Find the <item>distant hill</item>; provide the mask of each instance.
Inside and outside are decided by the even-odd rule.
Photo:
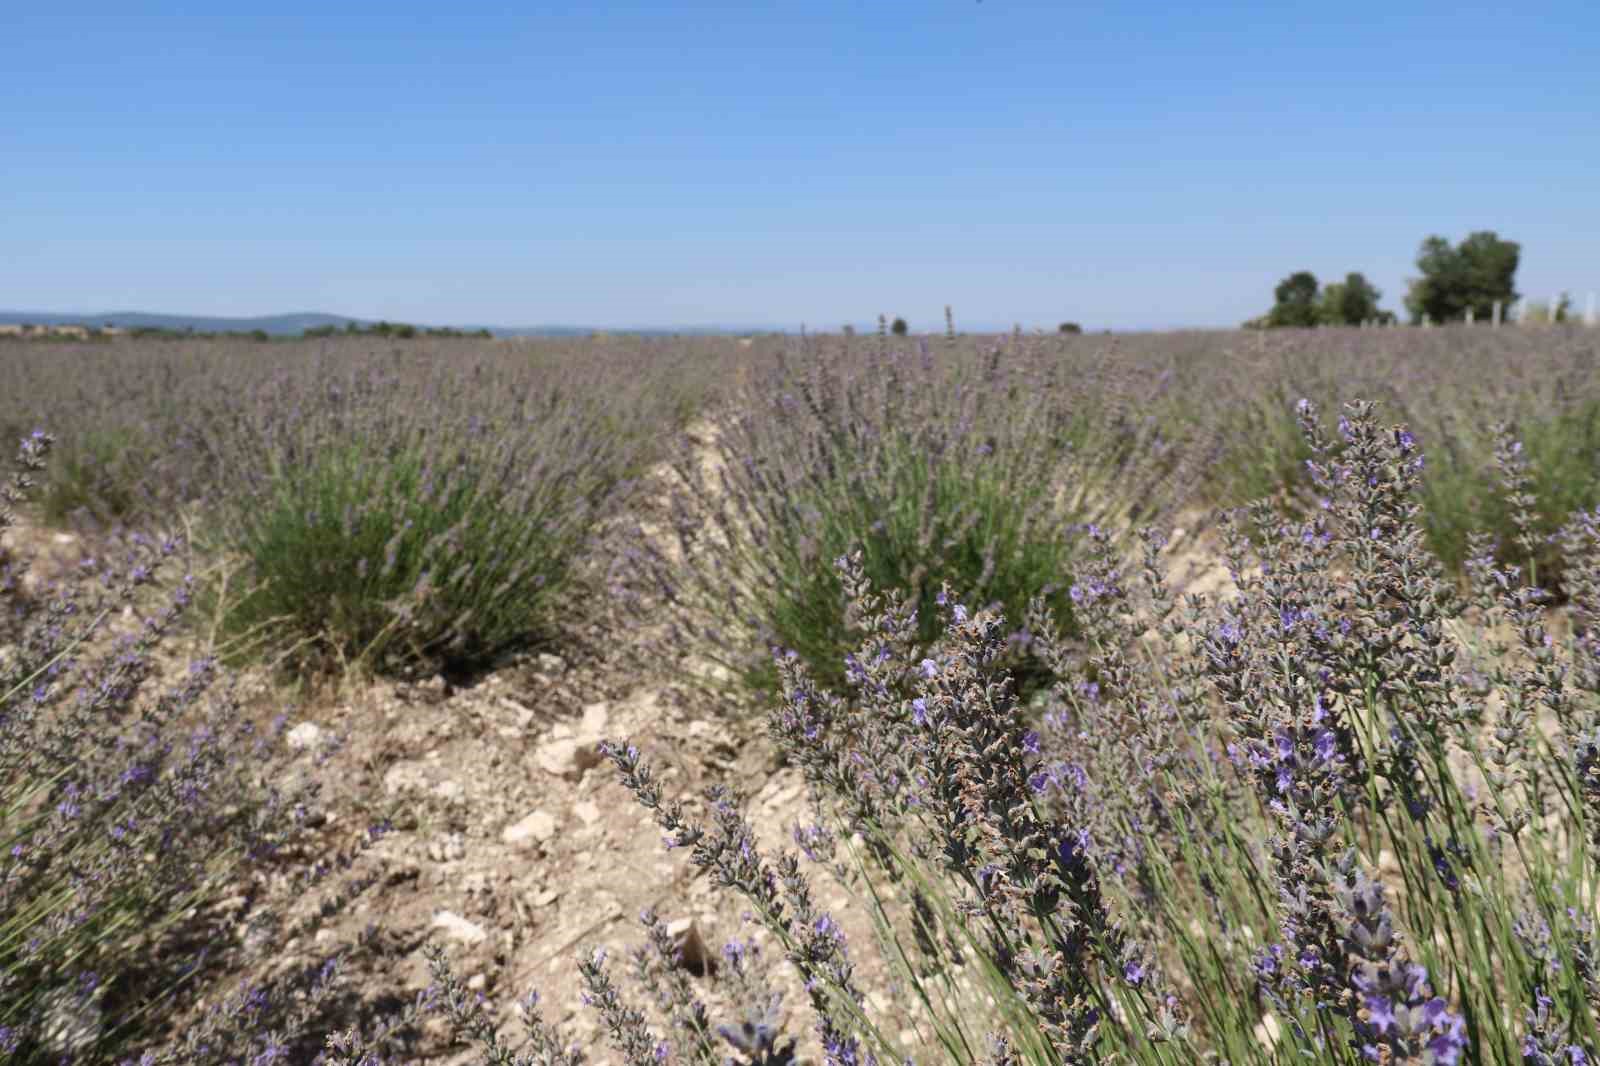
[[[319,312],[306,312],[254,317],[224,317],[135,312],[68,313],[0,310],[0,324],[79,325],[96,328],[188,330],[205,333],[248,333],[260,330],[270,335],[297,336],[309,329],[331,327],[341,330],[349,324],[366,328],[376,322]],[[626,333],[652,335],[690,334],[697,335],[726,335],[776,331],[772,330],[711,326],[673,328],[655,327],[600,327],[552,324],[520,327],[504,327],[472,325],[454,327],[468,331],[484,329],[499,337],[536,336],[585,336],[594,332]]]
[[[298,335],[308,329],[327,325],[343,329],[346,323],[359,321],[342,316],[313,312],[242,318],[151,313],[130,311],[81,314],[54,312],[0,311],[0,324],[81,325],[97,328],[114,327],[130,330],[144,328],[179,330],[191,329],[197,332],[249,332],[260,330],[276,335]]]

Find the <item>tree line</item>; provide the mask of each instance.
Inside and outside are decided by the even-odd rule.
[[[1520,259],[1520,245],[1491,231],[1477,231],[1454,245],[1441,236],[1430,236],[1422,242],[1415,261],[1420,276],[1411,279],[1403,302],[1413,324],[1491,319],[1498,306],[1502,314],[1520,298],[1514,282]],[[1283,279],[1274,290],[1275,303],[1267,313],[1244,324],[1246,328],[1301,328],[1328,325],[1394,324],[1397,315],[1378,306],[1382,293],[1359,272],[1348,273],[1343,281],[1321,285],[1313,273],[1299,270]],[[1551,321],[1564,321],[1570,316],[1571,300],[1564,296],[1544,313]]]

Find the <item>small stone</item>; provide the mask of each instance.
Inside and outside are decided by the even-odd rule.
[[[560,676],[566,672],[567,666],[566,661],[559,656],[547,653],[540,653],[535,660],[535,665],[538,672],[549,675]]]
[[[539,907],[543,907],[548,906],[556,901],[559,897],[559,893],[552,889],[547,888],[531,897],[529,901],[532,906]]]
[[[498,699],[498,705],[510,712],[517,729],[526,729],[533,721],[536,716],[534,711],[516,700],[503,696]]]
[[[436,862],[443,863],[457,861],[465,855],[465,845],[463,836],[459,833],[451,833],[444,837],[429,842],[427,850],[430,858]]]
[[[486,975],[480,972],[473,975],[467,979],[466,986],[470,991],[477,992],[482,992],[488,987],[488,981]]]
[[[487,937],[487,933],[482,927],[459,915],[447,910],[441,910],[435,914],[432,924],[434,928],[442,929],[453,940],[471,946],[482,943]]]
[[[322,737],[322,730],[316,724],[309,722],[302,722],[289,730],[285,737],[290,750],[301,751],[316,747],[320,744]]]
[[[446,780],[438,782],[432,789],[433,794],[447,802],[458,802],[465,796],[465,787],[457,781]]]
[[[384,788],[386,793],[392,794],[410,791],[424,791],[429,785],[432,777],[425,765],[416,761],[401,761],[389,768],[384,777]]]
[[[548,773],[574,781],[579,780],[587,770],[601,764],[602,758],[594,744],[570,739],[557,739],[544,744],[535,754],[535,762]]]
[[[587,826],[591,826],[601,819],[601,812],[598,806],[594,802],[586,800],[576,803],[572,808],[573,813]]]
[[[501,834],[501,839],[506,845],[516,847],[530,847],[542,845],[554,836],[556,825],[554,818],[543,810],[535,810],[517,822],[506,827]]]
[[[583,708],[580,735],[593,738],[597,741],[604,738],[609,725],[609,706],[605,701],[587,705]]]

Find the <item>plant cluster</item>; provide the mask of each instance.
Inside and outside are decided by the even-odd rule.
[[[773,691],[778,680],[769,652],[779,646],[797,653],[821,679],[837,684],[863,667],[849,659],[851,636],[839,624],[844,588],[828,561],[859,549],[867,573],[880,586],[902,588],[920,607],[919,638],[927,644],[940,632],[933,605],[943,580],[973,602],[1002,609],[1018,620],[1030,599],[1042,596],[1066,619],[1072,612],[1067,588],[1086,528],[1124,526],[1131,511],[1150,515],[1165,501],[1170,469],[1151,459],[1160,446],[1152,425],[1113,400],[1116,391],[1080,366],[1067,369],[1038,341],[1014,336],[974,354],[949,342],[937,350],[925,340],[905,351],[881,336],[865,350],[810,344],[744,389],[708,440],[687,442],[671,463],[665,535],[641,529],[632,546],[621,579],[657,618],[664,608],[670,620],[666,658],[697,657],[757,691]],[[1041,664],[1027,652],[1028,633],[1018,628],[1011,645],[1019,677],[1031,682]]]
[[[837,562],[859,643],[844,686],[823,685],[800,656],[781,653],[768,733],[808,782],[812,824],[795,824],[795,851],[766,851],[727,789],[708,791],[701,816],[665,794],[644,753],[623,741],[603,747],[623,781],[677,846],[765,925],[804,984],[811,1031],[787,1034],[755,1022],[722,1033],[751,1062],[788,1062],[795,1039],[826,1062],[1099,1063],[1589,1063],[1600,1048],[1600,985],[1594,927],[1600,880],[1600,511],[1576,515],[1562,530],[1577,569],[1571,636],[1556,638],[1544,597],[1523,568],[1499,566],[1477,536],[1462,594],[1425,549],[1417,491],[1426,463],[1417,437],[1360,402],[1347,407],[1330,439],[1309,400],[1297,408],[1323,505],[1291,520],[1264,503],[1229,516],[1226,554],[1235,590],[1219,600],[1170,593],[1153,529],[1133,564],[1097,537],[1072,586],[1082,643],[1063,641],[1045,599],[1034,600],[1028,619],[1058,676],[1044,709],[1021,706],[1003,666],[1008,624],[996,611],[965,607],[946,589],[942,640],[924,649],[913,598],[874,589],[859,554]],[[613,1046],[626,1062],[715,1061],[704,1049],[715,1027],[680,979],[657,996],[667,1027],[633,1005],[593,956],[579,967]],[[847,946],[811,886],[814,877],[839,877],[872,916],[896,1003],[874,1011],[856,975],[861,945]]]
[[[122,561],[86,559],[76,574],[48,586],[27,585],[28,560],[7,548],[0,569],[0,931],[0,1058],[15,1063],[114,1062],[213,1064],[259,1062],[321,1046],[332,1016],[349,1014],[352,996],[337,981],[341,959],[364,951],[358,944],[290,968],[276,980],[225,991],[219,982],[244,960],[275,951],[337,913],[371,882],[338,878],[385,829],[375,825],[349,853],[311,867],[293,870],[285,859],[305,842],[317,790],[285,768],[278,735],[283,721],[261,730],[214,659],[202,657],[175,671],[161,662],[181,645],[179,624],[193,597],[193,577],[172,581],[163,576],[184,553],[179,539],[133,537],[121,546]],[[36,431],[22,440],[14,474],[0,489],[0,532],[12,527],[14,507],[24,500],[54,441]],[[310,920],[293,921],[263,904],[261,878],[273,873],[290,877],[299,892],[322,900]],[[194,1024],[174,1028],[207,995],[217,997]],[[372,1036],[381,1047],[413,1010]]]
[[[266,361],[242,338],[210,351],[191,345],[91,346],[10,362],[0,422],[20,434],[35,416],[64,427],[65,443],[42,489],[45,520],[102,528],[183,519],[206,560],[197,591],[208,631],[228,654],[325,659],[395,670],[421,666],[475,669],[515,646],[536,642],[570,621],[573,583],[663,442],[716,391],[717,362],[676,341],[625,337],[597,354],[586,344],[491,345],[435,338],[385,350],[362,336],[315,345],[280,345]],[[729,344],[724,360],[757,358]]]

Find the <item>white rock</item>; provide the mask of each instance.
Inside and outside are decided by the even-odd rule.
[[[447,802],[456,802],[464,798],[465,790],[463,785],[456,781],[446,780],[436,784],[432,790],[435,795]]]
[[[451,833],[441,838],[431,841],[428,845],[427,849],[429,856],[433,861],[443,863],[456,861],[462,858],[465,853],[464,837],[459,833]]]
[[[594,825],[601,817],[601,811],[596,803],[586,800],[576,803],[572,808],[573,813],[587,826]]]
[[[414,761],[403,761],[395,764],[384,774],[384,791],[391,794],[412,791],[424,791],[430,787],[433,776],[424,764]]]
[[[499,705],[511,713],[517,729],[526,729],[533,721],[535,717],[535,712],[521,703],[511,698],[502,696],[498,700]]]
[[[601,764],[602,758],[592,742],[582,742],[570,739],[560,739],[551,741],[540,747],[535,755],[535,762],[548,773],[574,781],[579,780],[587,770]]]
[[[553,837],[556,827],[555,818],[541,810],[535,810],[517,822],[506,827],[502,832],[501,839],[507,846],[522,847],[541,845]]]
[[[470,946],[474,946],[483,942],[487,937],[487,933],[482,927],[459,915],[447,910],[441,910],[435,914],[432,926],[444,930],[447,936],[456,941]]]
[[[302,722],[289,730],[286,736],[287,743],[291,750],[300,751],[317,747],[321,742],[323,732],[317,725],[311,722]]]
[[[609,705],[605,702],[599,702],[584,706],[582,713],[581,735],[592,738],[597,741],[603,739],[609,725]]]

